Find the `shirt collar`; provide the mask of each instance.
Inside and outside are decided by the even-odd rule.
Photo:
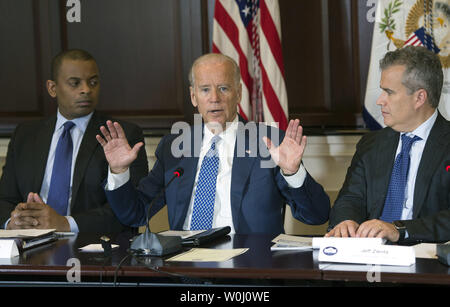
[[[93,114],[93,112],[91,112],[91,113],[85,116],[76,118],[71,120],[75,125],[78,129],[79,129],[84,133],[91,118]],[[57,115],[57,119],[55,129],[56,130],[60,129],[63,126],[65,122],[70,121],[64,117],[59,111],[59,109],[58,108]]]
[[[406,133],[407,136],[418,136],[422,139],[420,140],[426,141],[433,126],[437,118],[438,113],[437,108],[431,117],[429,118],[423,123],[413,131],[409,133]],[[403,132],[402,135],[404,134]]]
[[[228,122],[225,130],[218,134],[221,140],[228,144],[233,144],[235,143],[238,125],[238,116],[236,115],[234,120],[232,122]],[[212,139],[215,135],[208,129],[206,125],[205,125],[203,141],[203,144],[210,144]]]

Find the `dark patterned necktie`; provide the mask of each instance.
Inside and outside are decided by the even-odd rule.
[[[401,138],[402,148],[395,161],[393,168],[383,211],[380,220],[391,222],[401,219],[402,212],[405,199],[405,194],[408,176],[410,161],[410,151],[412,146],[415,141],[421,140],[421,138],[417,136],[411,138],[403,134]]]
[[[68,202],[70,193],[71,171],[72,166],[73,144],[70,131],[75,124],[68,120],[64,125],[64,130],[60,137],[56,148],[54,161],[51,179],[49,192],[47,200],[47,204],[51,206],[57,213],[64,216],[67,214]]]
[[[202,162],[197,186],[195,193],[191,226],[191,230],[199,230],[210,229],[212,226],[213,219],[217,177],[219,164],[219,158],[216,147],[216,143],[220,140],[220,137],[216,136],[212,138],[212,143]]]

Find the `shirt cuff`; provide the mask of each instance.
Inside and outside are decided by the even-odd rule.
[[[3,225],[5,230],[6,230],[11,218],[10,218],[3,224],[5,225]]]
[[[69,216],[65,216],[70,226],[70,228],[71,232],[78,233],[79,231],[79,230],[78,226],[73,217]],[[4,225],[4,229],[7,229],[7,226],[10,221],[10,217],[5,223]]]
[[[280,169],[281,174],[288,184],[289,188],[299,188],[303,185],[306,178],[307,173],[305,167],[301,164],[298,170],[295,174],[287,176],[286,177]]]
[[[79,230],[78,226],[73,217],[69,216],[65,216],[65,217],[67,220],[70,226],[70,228],[71,232],[76,233],[80,232],[79,231]]]
[[[120,187],[130,180],[130,172],[128,168],[125,172],[119,174],[115,174],[111,172],[110,168],[108,168],[108,174],[107,183],[105,188],[107,191],[111,191],[116,189]]]

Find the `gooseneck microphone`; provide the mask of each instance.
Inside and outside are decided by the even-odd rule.
[[[174,179],[182,176],[184,172],[184,169],[179,167],[180,168],[175,169],[173,173],[173,176],[164,187],[154,198],[151,202],[148,208],[146,217],[147,221],[146,228],[147,230],[149,228],[150,214],[151,209],[154,204],[159,197],[164,193],[167,187],[171,184]]]
[[[183,168],[178,167],[173,173],[173,176],[159,193],[154,197],[149,206],[147,210],[146,220],[147,220],[145,231],[140,235],[135,238],[131,244],[130,249],[134,254],[141,256],[163,256],[167,254],[174,253],[182,249],[181,241],[181,237],[177,236],[165,236],[151,233],[149,224],[150,220],[150,211],[152,207],[156,201],[165,191],[168,186],[172,183],[174,179],[182,176],[184,172]]]

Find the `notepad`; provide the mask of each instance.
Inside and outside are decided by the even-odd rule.
[[[0,230],[0,238],[34,238],[39,237],[55,232],[55,229],[19,229],[17,230]]]
[[[292,250],[308,250],[312,249],[312,238],[310,237],[304,237],[281,234],[280,235],[273,239],[272,242],[276,244],[271,246],[271,250],[273,251]]]
[[[186,230],[180,231],[172,230],[168,230],[166,231],[161,232],[157,233],[160,235],[169,236],[179,236],[183,239],[185,239],[203,232],[206,230]]]
[[[176,261],[199,262],[219,262],[226,261],[232,258],[242,254],[246,252],[249,248],[227,249],[217,249],[197,248],[193,248],[188,251],[175,256],[165,261]]]

